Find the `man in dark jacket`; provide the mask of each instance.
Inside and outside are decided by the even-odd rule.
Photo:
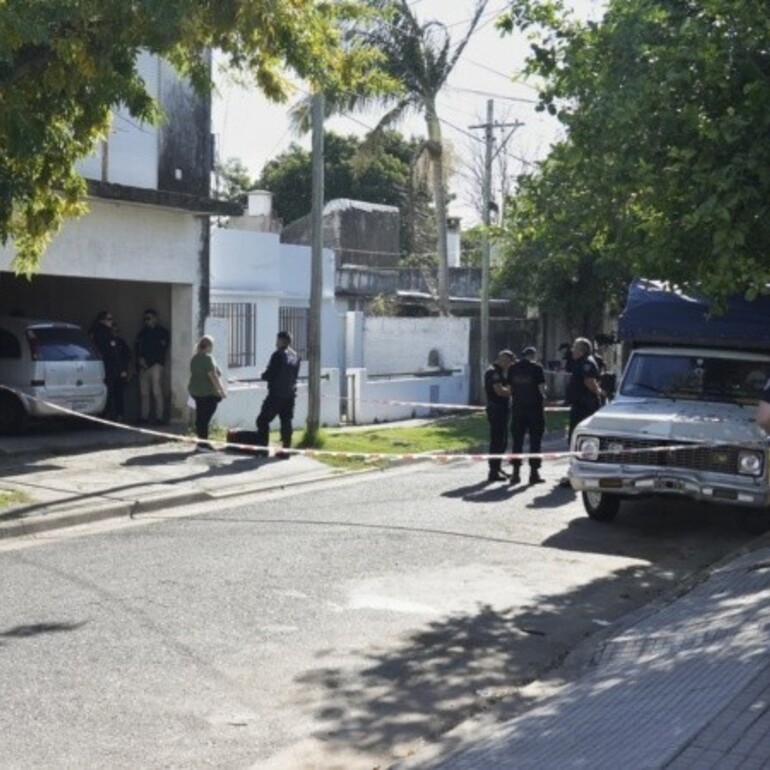
[[[509,350],[501,350],[495,361],[487,370],[484,377],[484,384],[486,400],[486,411],[489,424],[489,455],[495,455],[504,454],[506,450],[510,412],[510,391],[507,380],[507,375],[509,368],[515,361],[515,355]],[[502,470],[502,459],[498,457],[489,459],[488,481],[507,481],[508,477]]]
[[[143,315],[143,326],[137,335],[135,348],[137,369],[139,374],[140,396],[141,407],[140,422],[148,422],[152,404],[154,408],[154,422],[162,425],[165,421],[165,400],[163,384],[164,370],[168,352],[170,339],[169,333],[158,321],[157,312],[153,309],[146,309]]]
[[[261,379],[267,382],[268,393],[264,400],[256,422],[257,433],[256,442],[259,447],[268,447],[270,423],[277,415],[280,420],[280,429],[281,441],[284,449],[290,448],[292,443],[293,427],[292,423],[296,396],[296,385],[299,373],[300,357],[291,347],[292,337],[288,331],[280,331],[276,339],[276,348],[269,361],[267,369],[261,374]],[[289,457],[288,452],[278,455],[284,459]]]
[[[537,353],[535,347],[526,347],[522,352],[522,358],[508,369],[508,382],[511,394],[513,454],[521,454],[523,450],[525,436],[529,434],[529,452],[535,454],[540,453],[545,427],[544,399],[545,391],[545,377],[543,367],[536,361]],[[535,484],[543,482],[539,472],[541,458],[531,458],[529,462],[530,469],[529,484]],[[510,483],[514,485],[520,483],[520,470],[522,462],[519,458],[512,461],[513,471]]]

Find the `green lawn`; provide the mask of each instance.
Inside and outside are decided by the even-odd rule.
[[[30,502],[30,498],[22,492],[4,490],[0,490],[0,511],[14,505],[26,503]]]
[[[488,424],[485,414],[477,413],[469,416],[453,416],[442,418],[420,426],[401,426],[397,427],[373,426],[366,430],[343,430],[329,429],[323,433],[323,444],[320,448],[327,451],[356,452],[371,454],[416,454],[428,452],[441,452],[454,453],[473,452],[485,447],[488,441]],[[354,468],[381,467],[389,463],[387,459],[372,461],[354,458],[336,458],[321,455],[317,458],[335,467]],[[550,413],[546,413],[546,428],[548,432],[566,430],[567,416],[565,412]]]

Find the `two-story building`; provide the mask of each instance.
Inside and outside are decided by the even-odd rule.
[[[209,199],[212,158],[210,96],[197,94],[162,58],[143,52],[137,64],[148,88],[165,113],[164,121],[155,126],[136,122],[123,108],[116,109],[109,137],[97,147],[94,154],[80,163],[79,169],[89,182],[89,213],[79,219],[68,221],[45,253],[39,273],[30,281],[13,273],[11,248],[0,249],[0,315],[18,311],[29,317],[71,321],[88,328],[99,309],[110,309],[125,339],[133,346],[145,308],[154,308],[171,335],[171,355],[167,371],[170,396],[167,406],[170,417],[180,417],[185,409],[189,358],[208,312],[210,215],[239,213],[240,208]],[[129,394],[128,414],[135,413],[135,394]]]

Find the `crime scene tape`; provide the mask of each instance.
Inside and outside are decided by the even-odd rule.
[[[428,460],[441,463],[457,461],[519,460],[540,459],[544,461],[583,457],[583,452],[567,450],[558,452],[521,453],[458,453],[439,450],[417,453],[354,452],[329,450],[284,448],[279,446],[261,446],[214,440],[207,440],[210,446],[218,450],[234,449],[260,456],[279,457],[289,455],[300,455],[308,457],[332,457],[376,462],[380,460],[403,461]],[[110,427],[163,439],[170,442],[198,444],[200,440],[196,436],[181,435],[123,424],[92,415],[87,415],[19,391],[9,386],[0,385],[0,390],[8,390],[19,397],[33,400],[66,415]],[[652,447],[604,450],[598,455],[611,454],[615,456],[654,452],[667,453],[693,449],[693,444],[682,444]],[[703,442],[696,445],[700,447],[727,446],[719,442]]]
[[[486,406],[475,405],[442,403],[396,400],[357,399],[358,403],[363,403],[387,405],[398,405],[424,407],[436,410],[462,410],[482,412],[486,410]],[[545,411],[554,412],[564,412],[569,411],[569,407],[551,405],[544,407]],[[329,395],[322,395],[323,398],[347,401],[354,400],[353,397]]]

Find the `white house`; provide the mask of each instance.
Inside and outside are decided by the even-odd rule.
[[[0,249],[0,314],[21,310],[26,316],[71,321],[88,327],[99,309],[111,310],[125,339],[132,344],[140,327],[143,309],[153,307],[171,334],[171,357],[167,371],[170,388],[169,415],[176,418],[184,415],[189,357],[208,311],[209,219],[212,213],[232,213],[238,209],[209,199],[212,157],[209,96],[199,96],[165,61],[144,52],[137,63],[149,90],[165,111],[165,119],[158,127],[138,123],[123,109],[116,110],[110,135],[78,168],[89,181],[89,214],[68,222],[46,251],[39,274],[29,281],[12,273],[12,248]],[[127,393],[129,416],[136,411],[136,392]]]

